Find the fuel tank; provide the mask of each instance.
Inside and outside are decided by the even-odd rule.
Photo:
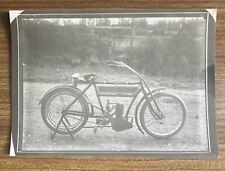
[[[140,84],[124,84],[120,83],[116,84],[110,84],[104,83],[106,84],[100,84],[96,85],[97,89],[98,95],[103,96],[134,96],[140,89]]]

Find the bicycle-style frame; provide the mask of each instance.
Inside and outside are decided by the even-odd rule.
[[[142,82],[132,83],[126,83],[120,82],[122,83],[105,82],[101,82],[91,81],[93,82],[89,83],[87,87],[82,91],[81,95],[85,94],[86,91],[92,86],[93,86],[97,97],[100,108],[101,111],[104,116],[105,112],[105,111],[103,107],[102,102],[100,98],[103,96],[112,97],[133,97],[130,103],[126,112],[125,118],[126,117],[128,117],[130,110],[135,100],[140,93],[140,92],[144,92],[145,95],[146,93],[142,84],[140,83]],[[139,86],[138,90],[133,94],[131,95],[127,94],[129,95],[120,94],[114,95],[101,95],[98,93],[97,86],[100,85],[135,85]],[[92,109],[90,117],[93,116],[94,116],[94,112]],[[92,107],[98,108],[98,107],[91,104]],[[78,98],[76,99],[75,99],[73,104],[75,103]]]
[[[149,99],[149,94],[151,97],[155,93],[165,88],[158,88],[150,92],[150,93],[146,91],[144,87],[142,82],[129,83],[121,82],[99,82],[92,80],[94,81],[89,82],[87,86],[81,91],[79,96],[72,101],[70,105],[65,108],[65,110],[68,110],[81,96],[85,95],[85,93],[92,85],[94,88],[95,92],[100,108],[96,106],[91,103],[87,103],[92,106],[90,107],[92,108],[96,108],[100,110],[101,110],[102,114],[104,115],[106,111],[105,111],[103,106],[102,104],[101,97],[131,97],[132,99],[127,109],[125,117],[128,117],[131,108],[134,102],[137,98],[140,93],[142,92],[143,94],[142,100],[143,98],[147,100]],[[113,95],[115,94],[109,95],[102,95],[98,92],[97,87],[98,89],[98,85],[136,85],[139,87],[137,91],[131,95],[129,94],[127,95],[121,94]],[[95,116],[94,113],[93,109],[88,116],[88,117],[92,117]],[[75,86],[74,88],[76,88]]]
[[[65,115],[73,115],[75,114],[68,109],[82,96],[87,100],[88,105],[90,106],[91,110],[92,111],[87,114],[86,115],[85,113],[85,117],[96,118],[100,115],[95,115],[94,108],[98,109],[102,112],[101,113],[102,116],[106,116],[107,112],[104,109],[101,99],[102,96],[113,97],[131,97],[132,99],[128,107],[126,112],[125,117],[128,117],[131,108],[138,96],[142,91],[143,95],[143,96],[136,107],[135,114],[135,121],[137,126],[140,131],[144,134],[144,132],[138,122],[137,111],[139,107],[144,100],[146,100],[148,105],[149,110],[150,110],[155,118],[158,119],[163,117],[163,115],[155,100],[153,95],[154,93],[164,89],[165,88],[159,88],[152,91],[150,91],[150,90],[144,79],[141,77],[139,73],[138,73],[126,64],[122,62],[112,61],[114,62],[108,65],[114,66],[125,67],[129,69],[131,71],[138,76],[139,80],[139,82],[132,83],[118,82],[102,82],[96,81],[96,77],[93,78],[88,81],[84,83],[88,84],[82,91],[75,86],[77,85],[73,85],[73,89],[77,90],[79,91],[79,95],[68,105],[63,109],[61,118],[60,119],[52,136],[52,140],[53,139],[61,123],[63,123],[68,132],[73,139],[75,138],[63,120],[64,119],[66,119]],[[124,86],[129,85],[135,85],[138,87],[135,93],[131,94],[113,94],[109,94],[105,95],[98,92],[98,86],[101,85],[120,85]],[[87,91],[93,85],[100,108],[99,107],[94,105],[88,100],[86,95],[85,94]],[[152,105],[149,99],[151,98],[157,110],[153,109]],[[74,115],[80,116],[84,116],[84,115],[80,114],[76,114]],[[92,127],[85,127],[84,125],[84,128],[94,128]],[[101,127],[109,127],[105,125],[104,125]]]
[[[151,98],[153,98],[153,102],[154,102],[158,111],[161,114],[160,108],[158,107],[157,103],[153,97],[153,94],[156,90],[157,91],[164,89],[165,88],[159,88],[153,91],[154,92],[150,91],[150,90],[144,79],[140,76],[141,75],[125,63],[116,61],[111,61],[113,62],[109,63],[110,66],[125,67],[138,76],[139,80],[139,82],[133,83],[126,83],[122,82],[118,83],[114,82],[98,82],[97,83],[96,78],[90,80],[88,86],[82,91],[81,91],[80,95],[71,102],[71,104],[66,107],[65,110],[68,110],[81,96],[85,95],[85,92],[92,86],[93,86],[95,91],[98,102],[100,106],[100,111],[101,109],[103,116],[105,112],[100,98],[101,96],[105,96],[124,97],[133,97],[133,98],[128,107],[125,117],[128,117],[130,110],[133,104],[140,92],[144,93],[143,94],[143,98],[147,100],[148,101],[148,105],[151,109],[152,108],[150,103],[149,100],[149,94]],[[135,85],[139,86],[138,90],[132,95],[117,94],[115,95],[101,95],[98,93],[97,86],[100,84],[107,85]],[[93,109],[93,107],[97,108],[99,107],[92,105],[94,104],[89,104],[91,105],[91,109]],[[89,117],[95,116],[94,115],[93,110]],[[156,113],[153,110],[155,117],[158,117]],[[144,85],[147,89],[147,92],[144,87]],[[76,88],[76,86],[73,87]]]

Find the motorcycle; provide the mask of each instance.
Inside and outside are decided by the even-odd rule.
[[[61,134],[70,135],[74,140],[74,135],[83,128],[93,128],[95,133],[100,128],[109,127],[118,132],[127,130],[132,128],[135,122],[137,128],[143,135],[150,135],[157,138],[165,138],[170,137],[178,133],[184,125],[186,117],[186,106],[181,98],[173,94],[165,92],[165,88],[158,88],[151,91],[145,80],[144,80],[140,74],[124,62],[116,61],[106,61],[109,66],[125,68],[137,76],[138,80],[137,82],[128,83],[122,82],[104,82],[98,81],[98,76],[93,73],[81,75],[77,74],[72,75],[73,85],[61,85],[53,87],[44,93],[40,101],[42,118],[47,127],[53,132],[52,139],[55,137],[56,133]],[[127,97],[132,99],[125,113],[124,110],[124,104],[111,102],[108,98],[105,106],[103,106],[102,97],[117,97],[122,98]],[[92,86],[93,88],[99,105],[94,105],[89,99],[86,93]],[[140,93],[142,96],[137,103],[134,114],[130,114],[131,108]],[[86,85],[84,89],[82,90],[77,86],[81,84]],[[88,126],[88,123],[94,124],[94,126]]]

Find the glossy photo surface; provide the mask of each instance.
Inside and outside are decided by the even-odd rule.
[[[13,93],[14,97],[13,102],[12,140],[16,155],[43,155],[47,154],[58,155],[99,155],[140,155],[198,156],[217,155],[214,102],[214,28],[215,22],[209,12],[205,10],[151,10],[149,11],[131,11],[127,12],[119,11],[113,12],[109,11],[95,12],[77,11],[53,12],[11,11],[12,57],[12,71]]]

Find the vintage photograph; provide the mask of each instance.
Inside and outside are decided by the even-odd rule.
[[[216,139],[210,136],[217,131],[212,129],[215,125],[214,101],[208,98],[209,88],[215,85],[209,85],[208,60],[213,61],[214,56],[210,56],[209,47],[209,36],[209,23],[215,25],[209,21],[210,13],[206,11],[185,11],[124,12],[33,12],[20,12],[11,23],[13,51],[12,61],[14,70],[13,74],[16,86],[14,92],[18,97],[16,101],[17,109],[13,110],[13,124],[14,147],[17,154],[91,154],[95,153],[109,154],[209,154],[216,151]]]

